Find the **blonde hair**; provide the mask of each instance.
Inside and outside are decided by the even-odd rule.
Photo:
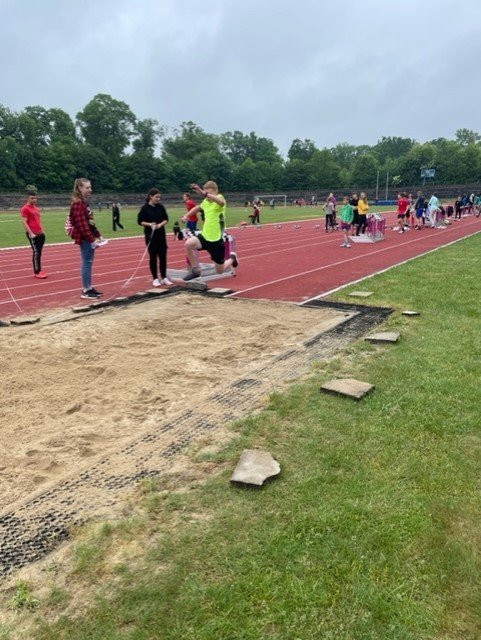
[[[84,200],[80,191],[80,187],[86,183],[88,183],[91,181],[85,178],[77,178],[74,182],[73,190],[71,198],[73,200],[71,201]]]
[[[204,190],[209,189],[213,189],[217,194],[218,192],[218,186],[216,182],[212,181],[207,181],[203,186]]]

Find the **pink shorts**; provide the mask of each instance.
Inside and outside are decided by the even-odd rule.
[[[341,222],[341,229],[344,230],[348,231],[351,227],[351,224],[346,222]]]

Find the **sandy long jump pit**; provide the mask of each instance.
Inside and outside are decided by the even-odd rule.
[[[237,406],[235,389],[250,383],[262,393],[271,390],[276,380],[269,381],[271,361],[283,362],[283,354],[292,353],[304,342],[334,327],[351,315],[335,309],[315,309],[282,303],[208,297],[195,294],[178,294],[120,308],[109,308],[98,314],[68,322],[50,324],[46,321],[35,325],[5,328],[0,331],[2,382],[0,393],[0,513],[25,502],[32,495],[92,467],[101,457],[111,473],[119,477],[130,473],[128,456],[119,455],[131,441],[151,432],[176,415],[208,411],[210,423],[215,423],[217,413],[230,404],[234,420],[242,411],[242,402]],[[144,459],[154,457],[162,445],[162,437],[156,437]],[[96,493],[89,495],[84,486],[82,500],[95,509]],[[173,429],[169,428],[164,438],[171,438]]]

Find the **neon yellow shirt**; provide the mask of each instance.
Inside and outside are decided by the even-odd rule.
[[[207,241],[214,242],[220,240],[222,236],[222,232],[225,225],[226,203],[224,197],[220,194],[215,194],[220,198],[224,199],[224,205],[222,206],[205,198],[200,205],[204,212],[205,218],[202,231],[202,235]]]

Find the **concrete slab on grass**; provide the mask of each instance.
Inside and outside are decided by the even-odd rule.
[[[354,297],[366,298],[374,294],[372,293],[374,292],[366,291],[354,291],[348,294],[349,296]]]
[[[412,310],[406,310],[402,312],[402,315],[412,317],[421,315],[421,312]]]
[[[269,452],[257,450],[251,450],[245,449],[242,453],[231,478],[231,482],[246,485],[251,485],[259,488],[269,478],[274,477],[280,474],[280,465],[272,456]]]
[[[351,398],[357,400],[361,399],[374,389],[374,385],[354,379],[347,378],[349,379],[334,379],[322,385],[320,389],[322,391]]]
[[[378,332],[380,333],[373,334],[365,337],[365,340],[374,343],[389,343],[393,344],[398,342],[401,336],[400,332]]]

